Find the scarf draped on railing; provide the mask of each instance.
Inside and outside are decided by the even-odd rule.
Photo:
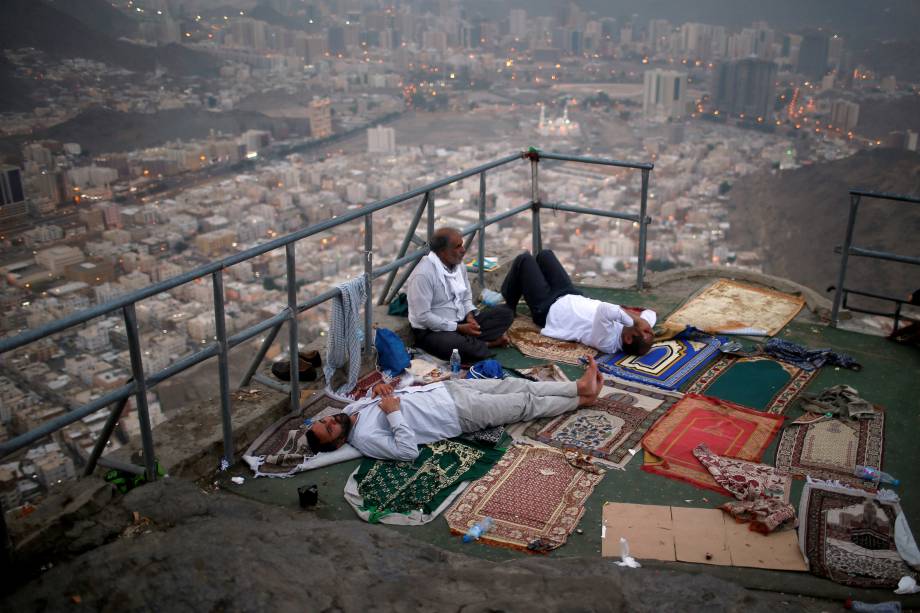
[[[326,357],[323,367],[327,390],[339,396],[344,396],[354,389],[359,377],[361,368],[361,348],[362,336],[361,307],[365,300],[365,281],[363,276],[338,285],[339,295],[333,298],[327,342]],[[331,389],[332,377],[337,369],[348,363],[348,375],[347,382],[336,390]]]

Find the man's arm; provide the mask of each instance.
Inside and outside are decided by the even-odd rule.
[[[359,449],[364,454],[378,459],[412,461],[418,456],[419,452],[415,440],[414,432],[405,421],[401,412],[399,398],[394,396],[387,396],[381,400],[379,408],[386,416],[393,436],[379,439],[363,441]]]
[[[603,301],[598,307],[593,320],[591,332],[586,344],[605,353],[614,353],[622,348],[621,337],[622,328],[636,325],[634,318],[620,307]]]
[[[454,331],[457,327],[456,322],[440,317],[431,311],[434,293],[431,281],[426,274],[416,274],[410,279],[407,292],[410,322],[414,327],[434,331]]]

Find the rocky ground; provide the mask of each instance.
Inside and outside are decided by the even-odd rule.
[[[607,559],[556,559],[530,557],[499,564],[449,552],[358,521],[327,522],[310,513],[270,507],[218,491],[205,491],[191,482],[171,477],[114,498],[104,486],[82,492],[96,499],[98,508],[88,517],[85,512],[64,513],[42,540],[69,544],[55,552],[58,561],[37,576],[23,580],[0,600],[0,611],[96,610],[101,611],[517,611],[527,610],[574,611],[794,611],[838,610],[838,604],[773,593],[753,592],[713,577],[647,569],[620,569]],[[37,562],[40,550],[27,548],[21,555]],[[80,508],[94,508],[84,500]]]

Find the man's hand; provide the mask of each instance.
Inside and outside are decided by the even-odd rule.
[[[380,408],[385,414],[389,414],[400,409],[400,399],[395,396],[386,396],[381,400],[380,404]]]
[[[384,397],[392,395],[394,390],[393,386],[387,383],[377,383],[372,388],[372,397]]]
[[[474,320],[471,322],[467,321],[467,323],[459,324],[457,326],[457,332],[463,335],[477,337],[481,334],[481,330],[479,324]]]

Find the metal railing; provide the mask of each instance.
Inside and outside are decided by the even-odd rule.
[[[853,237],[859,205],[863,197],[892,201],[920,204],[920,198],[894,194],[874,192],[856,189],[850,190],[850,208],[846,231],[843,245],[834,250],[842,255],[837,284],[830,289],[836,289],[830,318],[835,328],[839,322],[839,313],[842,307],[856,312],[893,317],[896,330],[902,305],[906,303],[904,299],[848,288],[844,285],[847,271],[849,256],[863,257],[916,265],[920,265],[920,257],[911,256],[853,246]],[[857,295],[896,303],[895,310],[891,313],[857,307],[847,306],[847,299],[850,294]]]
[[[147,403],[147,391],[156,385],[212,357],[218,357],[220,398],[223,433],[223,459],[232,464],[234,458],[228,356],[232,348],[264,332],[269,331],[241,382],[243,388],[254,378],[290,393],[291,407],[299,407],[297,315],[339,295],[337,287],[298,303],[295,252],[296,242],[344,224],[364,218],[364,277],[366,293],[365,314],[365,351],[370,350],[373,322],[372,281],[384,275],[389,275],[380,299],[381,304],[397,292],[420,259],[428,253],[427,242],[414,235],[423,213],[427,208],[427,235],[434,233],[435,211],[435,190],[474,176],[479,176],[478,222],[462,229],[468,247],[477,235],[479,263],[485,259],[485,230],[489,226],[528,210],[532,213],[533,243],[534,253],[542,248],[540,210],[545,208],[633,221],[639,225],[637,287],[642,288],[644,282],[646,229],[651,220],[646,215],[650,172],[654,165],[549,153],[531,149],[510,155],[306,228],[149,286],[12,337],[0,340],[0,355],[115,311],[121,311],[124,320],[131,363],[132,378],[124,385],[10,440],[0,443],[1,459],[107,406],[112,407],[84,471],[87,475],[92,473],[130,397],[135,397],[143,451],[144,468],[107,460],[107,464],[156,478],[154,445]],[[212,278],[216,341],[153,374],[145,375],[135,306],[137,302],[207,276]],[[539,198],[538,165],[542,159],[605,165],[640,170],[642,176],[639,214],[620,213],[557,203],[542,203]],[[223,270],[281,247],[285,249],[287,305],[281,312],[232,335],[227,335],[224,307]],[[486,216],[486,172],[522,159],[529,160],[531,167],[532,201],[490,217]],[[378,268],[373,267],[373,213],[423,195],[396,259]],[[255,373],[284,323],[289,325],[289,354],[292,375],[289,386],[282,386]],[[395,288],[393,282],[400,268],[409,265]],[[484,267],[480,265],[478,272],[480,286],[484,287]],[[407,254],[411,242],[419,244],[419,249]]]

